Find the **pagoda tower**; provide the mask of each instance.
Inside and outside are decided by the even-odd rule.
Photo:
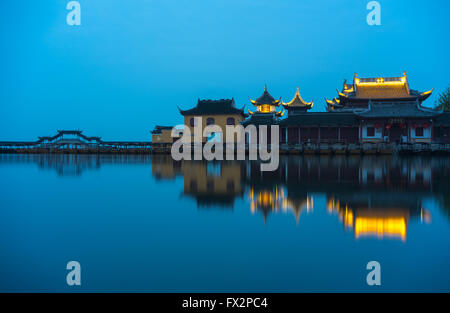
[[[255,106],[256,106],[256,112],[253,112],[249,110],[250,115],[257,114],[265,114],[276,115],[274,116],[279,117],[283,116],[284,112],[282,111],[276,112],[276,108],[280,106],[281,102],[281,97],[277,100],[274,99],[270,94],[267,89],[267,86],[265,85],[263,94],[258,98],[255,100],[251,100],[253,99],[249,98],[251,103]]]
[[[280,117],[284,116],[284,110],[278,111],[277,112],[277,108],[281,106],[281,97],[277,100],[272,96],[270,94],[267,89],[265,85],[263,94],[255,100],[249,98],[251,103],[256,107],[256,111],[252,111],[248,109],[249,115],[250,113],[250,118],[246,120],[243,124],[244,125],[252,124],[257,125],[269,125],[276,124]]]
[[[288,115],[294,115],[300,113],[304,113],[306,112],[313,107],[313,101],[309,102],[304,101],[301,96],[299,92],[299,88],[297,87],[296,93],[291,101],[286,103],[282,102],[283,107],[288,111]]]

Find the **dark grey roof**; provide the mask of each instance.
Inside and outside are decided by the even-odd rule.
[[[443,113],[439,115],[434,118],[434,121],[433,125],[436,126],[450,126],[450,112],[443,112]]]
[[[198,99],[197,105],[193,108],[188,110],[180,110],[181,115],[208,115],[229,114],[240,114],[244,115],[244,110],[236,108],[235,105],[234,99],[206,100],[202,100]]]
[[[172,126],[162,126],[156,125],[154,130],[150,132],[153,134],[161,134],[162,132],[162,130],[170,130],[174,127]]]
[[[356,126],[360,124],[357,118],[354,113],[324,112],[306,112],[288,116],[286,119],[281,120],[279,123],[280,126],[320,126]]]
[[[421,106],[418,101],[406,101],[387,102],[369,101],[369,108],[366,110],[354,110],[355,114],[361,117],[368,118],[408,118],[433,117],[441,113],[435,110],[426,108]]]
[[[255,100],[259,105],[266,104],[272,105],[275,101],[274,97],[271,96],[267,90],[267,86],[265,86],[263,94],[258,98]]]

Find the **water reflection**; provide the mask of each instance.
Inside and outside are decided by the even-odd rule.
[[[431,223],[432,219],[430,211],[426,209],[427,200],[435,201],[446,217],[450,219],[450,185],[447,180],[450,175],[450,159],[434,157],[381,157],[309,156],[285,157],[281,158],[278,170],[271,172],[261,172],[258,162],[240,161],[207,162],[203,161],[173,161],[170,156],[156,155],[20,155],[0,154],[0,165],[8,165],[16,163],[36,164],[40,170],[52,170],[62,176],[78,176],[88,170],[100,170],[104,164],[140,164],[146,166],[151,166],[152,176],[156,181],[183,179],[183,188],[175,191],[187,198],[194,199],[198,209],[217,209],[234,210],[238,199],[253,215],[260,216],[266,224],[272,214],[290,214],[295,218],[297,225],[301,225],[301,216],[321,211],[336,216],[345,230],[352,233],[356,239],[367,237],[385,239],[389,238],[406,241],[409,226],[412,222],[423,223]]]
[[[150,155],[121,155],[117,154],[105,155],[81,154],[7,154],[0,154],[0,165],[21,164],[36,164],[40,170],[53,170],[60,176],[81,176],[85,171],[94,170],[99,170],[103,164],[128,164],[132,163],[141,164],[146,164],[152,161]]]
[[[316,198],[326,197],[326,212],[337,215],[345,230],[353,232],[355,238],[370,237],[382,239],[392,238],[406,241],[408,225],[412,220],[422,223],[431,223],[431,213],[424,206],[424,201],[431,198],[439,200],[444,211],[448,212],[448,196],[449,186],[443,182],[449,174],[450,159],[445,158],[395,157],[287,157],[281,159],[279,170],[272,172],[261,172],[258,162],[214,162],[186,161],[176,162],[164,156],[153,157],[153,175],[159,179],[172,178],[178,175],[184,177],[184,187],[183,194],[196,199],[198,207],[223,208],[233,208],[235,200],[245,195],[251,212],[262,214],[265,224],[270,214],[285,213],[292,213],[298,224],[301,215],[313,213]]]

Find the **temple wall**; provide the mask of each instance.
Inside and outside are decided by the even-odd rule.
[[[202,131],[204,130],[207,125],[207,119],[209,118],[213,118],[214,120],[214,125],[220,126],[223,132],[222,138],[225,143],[226,141],[226,131],[227,119],[230,118],[234,118],[235,120],[235,125],[236,125],[240,124],[238,123],[244,120],[243,116],[239,114],[225,114],[223,115],[208,115],[198,116],[188,115],[184,116],[184,122],[185,126],[189,128],[191,132],[192,137],[194,133],[194,127],[191,126],[190,122],[191,118],[196,118],[194,117],[202,118]],[[241,139],[236,136],[235,137],[235,141],[237,141]],[[203,138],[202,142],[206,142],[206,138]]]
[[[359,127],[317,127],[290,127],[281,129],[282,138],[281,142],[284,143],[287,138],[287,143],[293,144],[304,143],[312,143],[325,142],[334,143],[339,142],[354,143],[358,142],[358,137]]]
[[[173,142],[173,138],[171,136],[171,130],[163,130],[162,129],[161,134],[152,134],[152,142],[155,143],[162,143],[160,144],[167,143],[171,143]]]
[[[379,142],[384,140],[383,136],[382,129],[381,127],[376,128],[374,124],[373,123],[370,123],[362,125],[361,134],[361,141],[364,142]],[[374,128],[374,136],[369,136],[368,133],[368,128],[369,128],[372,127]]]
[[[450,126],[445,126],[447,127],[434,127],[433,130],[433,142],[444,143],[450,143]]]
[[[413,127],[411,127],[410,132],[410,142],[431,142],[432,136],[432,129],[431,127],[425,128],[423,128],[423,136],[417,136],[416,131],[417,130]]]

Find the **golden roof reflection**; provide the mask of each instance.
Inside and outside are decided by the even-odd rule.
[[[330,213],[336,213],[343,224],[346,230],[353,230],[356,239],[363,237],[374,237],[379,239],[390,238],[395,238],[400,239],[405,243],[407,236],[407,228],[410,217],[410,209],[399,207],[350,207],[348,203],[340,203],[338,199],[332,197],[327,200],[327,211]],[[429,211],[421,207],[420,210],[421,221],[425,221],[427,223],[431,222],[431,215]]]
[[[281,212],[285,213],[292,212],[294,215],[298,225],[300,214],[305,211],[308,213],[313,212],[313,197],[307,195],[304,199],[293,198],[289,198],[285,189],[276,186],[273,190],[266,190],[255,191],[252,187],[247,195],[250,201],[250,209],[253,215],[256,212],[261,212],[266,220],[268,213],[274,213]]]
[[[243,199],[246,194],[248,202],[242,204],[248,208],[252,214],[262,214],[266,223],[269,214],[293,214],[298,225],[301,214],[314,212],[314,204],[320,203],[320,210],[325,199],[325,209],[331,214],[336,214],[346,230],[353,233],[355,239],[366,238],[386,239],[391,238],[406,241],[409,223],[413,219],[422,223],[431,223],[431,213],[422,207],[424,196],[434,190],[439,190],[439,186],[432,179],[442,171],[436,171],[434,164],[421,161],[402,161],[394,160],[387,165],[383,158],[307,158],[290,158],[281,161],[278,171],[267,173],[261,173],[256,163],[246,162],[235,162],[174,161],[170,159],[154,156],[152,162],[152,173],[155,178],[166,179],[182,178],[184,183],[182,195],[195,199],[198,208],[233,209],[237,198]],[[441,170],[441,163],[436,163]]]

